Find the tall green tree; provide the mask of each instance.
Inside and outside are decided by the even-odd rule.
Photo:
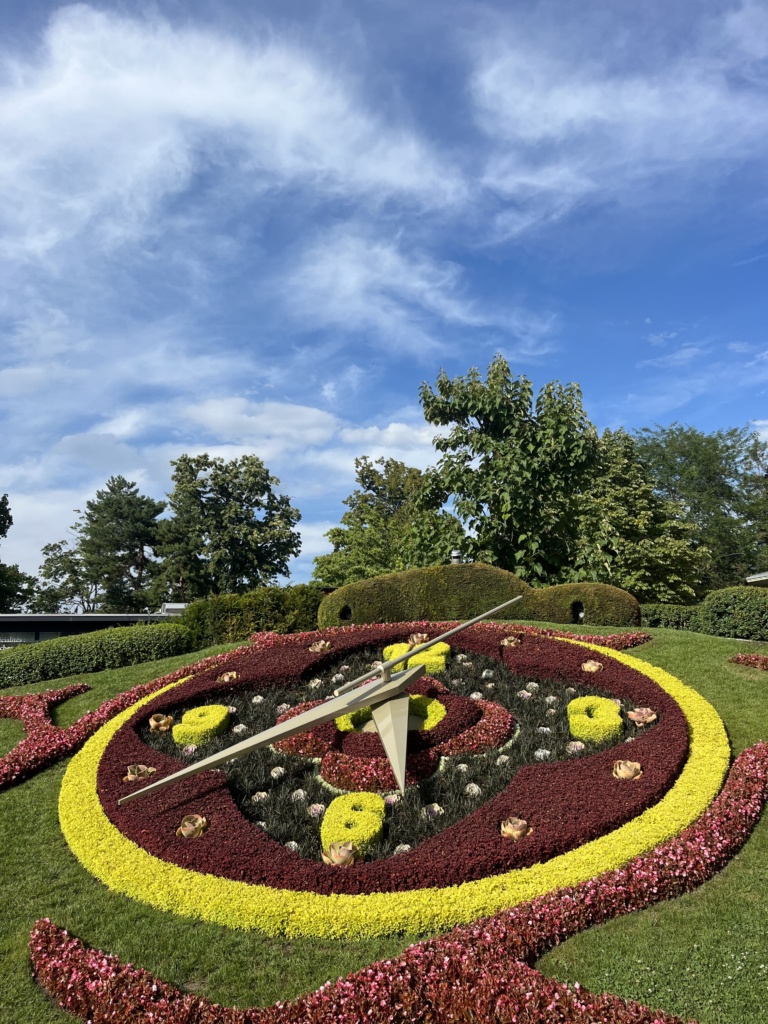
[[[658,494],[665,498],[682,503],[688,521],[694,526],[693,543],[710,551],[710,565],[703,576],[700,592],[742,584],[746,576],[768,563],[768,443],[747,427],[719,430],[708,434],[691,427],[675,423],[665,427],[645,428],[637,433],[636,438],[640,455],[650,474]]]
[[[99,610],[103,594],[102,579],[97,575],[89,575],[77,545],[62,540],[45,545],[41,552],[43,559],[39,569],[34,595],[29,605],[29,611],[41,613],[53,613],[78,610],[90,613]]]
[[[513,377],[505,360],[498,354],[489,367],[485,382],[476,368],[464,376],[451,379],[441,370],[434,389],[425,382],[419,391],[425,417],[429,423],[451,428],[447,435],[438,435],[433,443],[442,456],[428,481],[433,507],[449,500],[468,534],[463,546],[469,556],[514,572],[535,586],[553,582],[572,559],[578,543],[577,498],[597,459],[597,433],[584,412],[578,384],[548,383],[535,398],[531,381],[524,377]]]
[[[579,498],[578,517],[579,541],[572,561],[561,573],[561,582],[603,582],[627,590],[642,602],[685,603],[694,600],[709,561],[707,548],[693,544],[694,526],[686,520],[682,503],[663,498],[655,492],[653,482],[640,460],[636,442],[624,431],[605,430],[599,440],[597,464]]]
[[[162,574],[158,585],[165,600],[191,601],[210,594],[242,593],[253,588],[274,583],[277,577],[288,574],[288,559],[300,552],[300,536],[293,528],[300,519],[300,512],[290,505],[290,499],[275,492],[279,480],[272,476],[258,457],[250,455],[229,461],[204,454],[199,456],[184,455],[172,462],[174,489],[168,496],[171,518],[162,521],[159,552],[163,559]]]
[[[158,535],[158,518],[165,508],[165,503],[140,494],[137,485],[120,475],[109,479],[104,489],[97,490],[95,497],[88,501],[79,521],[74,528],[78,536],[77,552],[82,562],[87,579],[101,581],[100,610],[112,612],[141,612],[148,606],[151,584],[159,569],[154,553]]]
[[[20,570],[17,564],[11,565],[0,562],[0,612],[9,613],[18,613],[31,600],[35,583],[34,578]],[[13,523],[9,502],[8,495],[4,494],[0,499],[0,540],[5,538]]]
[[[421,471],[394,459],[379,458],[375,463],[365,456],[355,460],[356,480],[359,486],[344,502],[348,509],[341,518],[341,524],[324,534],[333,543],[333,552],[315,558],[313,580],[324,586],[336,587],[386,573],[447,561],[451,550],[463,542],[464,532],[457,519],[441,509],[423,507],[424,476]]]

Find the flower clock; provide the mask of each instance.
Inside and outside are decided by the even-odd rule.
[[[665,1020],[606,997],[590,997],[544,980],[523,963],[580,928],[680,891],[713,873],[745,838],[749,813],[741,813],[742,831],[706,854],[718,828],[702,825],[717,800],[741,801],[758,815],[766,786],[765,751],[751,752],[748,792],[721,790],[731,754],[723,725],[712,706],[678,679],[621,651],[532,629],[484,624],[468,628],[410,687],[405,789],[401,793],[368,710],[358,710],[122,805],[117,800],[136,789],[324,703],[343,682],[356,678],[416,632],[437,637],[446,624],[412,623],[326,630],[322,634],[258,635],[222,668],[215,663],[143,697],[104,724],[73,759],[62,782],[60,823],[73,854],[104,884],[125,896],[177,914],[274,935],[337,938],[455,930],[449,937],[422,942],[370,978],[340,980],[336,989],[231,1021],[342,1020],[340,1008],[354,987],[355,1020],[417,1020],[418,999],[448,1010],[463,987],[478,1019],[517,1020],[512,992],[529,988],[531,1020]],[[93,1014],[101,969],[85,948],[43,921],[32,938],[33,960],[39,979],[55,994],[61,984],[46,964],[70,960],[96,984],[81,1006],[70,994],[68,1008]],[[158,1021],[231,1020],[226,1009],[207,1006],[191,1016],[188,997],[126,968],[126,998],[164,1003]],[[467,973],[467,949],[484,982],[460,976],[452,986],[441,981],[453,958]],[[663,858],[679,843],[685,868],[665,876]],[[162,732],[150,723],[173,719]]]

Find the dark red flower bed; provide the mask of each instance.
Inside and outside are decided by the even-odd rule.
[[[92,1024],[126,1024],[141,1017],[157,1024],[300,1024],[414,1024],[439,1021],[491,1020],[506,1024],[681,1024],[681,1019],[607,994],[599,996],[549,980],[528,966],[556,944],[589,927],[689,892],[720,871],[743,845],[757,823],[768,796],[768,744],[760,743],[737,757],[721,792],[701,818],[678,836],[622,867],[579,885],[554,892],[487,919],[410,947],[399,957],[366,968],[291,1003],[244,1010],[229,1009],[183,993],[133,965],[123,965],[116,957],[92,950],[46,919],[37,922],[30,939],[31,966],[39,983],[61,1007]]]
[[[145,706],[113,737],[100,766],[97,786],[106,813],[123,834],[158,857],[198,871],[280,888],[350,894],[452,885],[544,861],[614,829],[658,801],[677,778],[687,756],[687,723],[677,704],[650,679],[608,657],[598,682],[607,692],[655,709],[662,720],[651,730],[631,743],[631,758],[643,764],[643,777],[628,783],[612,778],[615,747],[579,760],[527,765],[520,770],[506,789],[459,822],[398,857],[359,864],[344,871],[304,859],[281,845],[241,815],[227,788],[223,773],[209,772],[119,808],[116,801],[131,786],[122,782],[126,767],[133,763],[149,763],[158,769],[158,779],[179,769],[179,762],[148,748],[134,731],[150,714],[233,688],[233,682],[216,682],[216,671],[207,672]],[[395,639],[413,628],[409,625],[364,627],[333,637],[340,645],[324,655],[313,655],[292,636],[265,644],[257,653],[250,649],[231,667],[238,671],[237,688],[257,689],[296,683],[301,675],[315,670],[320,659]],[[565,683],[584,682],[585,649],[529,634],[517,648],[498,647],[506,628],[484,626],[465,631],[460,648],[501,657],[514,672],[557,679]],[[174,835],[182,816],[192,813],[203,813],[211,824],[206,834],[191,844]],[[524,842],[514,843],[500,837],[499,822],[510,816],[525,818],[535,830]]]

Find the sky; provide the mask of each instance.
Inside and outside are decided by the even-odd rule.
[[[171,490],[171,461],[182,454],[259,455],[301,514],[302,553],[291,565],[291,582],[305,582],[354,488],[354,458],[392,457],[422,469],[438,460],[419,402],[420,384],[487,368],[497,352],[538,388],[553,380],[580,384],[587,414],[599,430],[685,423],[707,432],[746,425],[768,438],[768,10],[763,2],[508,2],[448,0],[200,0],[75,4],[5,1],[0,7],[0,490],[8,493],[14,524],[0,547],[0,559],[35,574],[43,544],[66,538],[85,502],[119,473],[159,500]]]

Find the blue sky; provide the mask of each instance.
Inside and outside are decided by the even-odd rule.
[[[26,2],[0,6],[0,493],[8,492],[14,522],[0,556],[34,573],[42,544],[65,537],[75,513],[111,475],[122,474],[159,499],[170,489],[170,460],[183,453],[258,454],[302,513],[303,551],[291,579],[305,581],[354,484],[355,456],[391,456],[422,468],[437,461],[418,401],[419,383],[487,367],[497,351],[538,386],[555,379],[580,383],[587,413],[599,429],[683,422],[706,431],[749,424],[768,437],[768,7],[760,2],[466,3],[455,0],[265,0],[157,0],[152,4]]]

